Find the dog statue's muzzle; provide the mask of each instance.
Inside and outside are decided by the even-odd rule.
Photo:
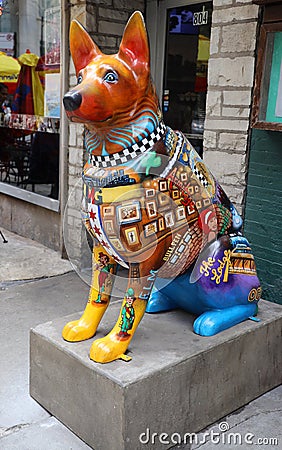
[[[67,93],[66,93],[63,99],[63,103],[66,110],[67,111],[73,111],[79,108],[81,104],[82,100],[82,97],[80,93],[76,92],[69,92]]]

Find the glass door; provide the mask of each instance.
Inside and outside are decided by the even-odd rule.
[[[203,149],[203,139],[207,86],[207,75],[209,55],[212,8],[212,2],[200,2],[196,0],[192,3],[182,1],[178,2],[167,0],[160,3],[159,10],[158,38],[156,40],[156,47],[152,52],[156,62],[155,67],[163,67],[162,74],[155,72],[157,85],[161,93],[162,107],[165,123],[172,128],[183,131],[197,151],[201,156]]]

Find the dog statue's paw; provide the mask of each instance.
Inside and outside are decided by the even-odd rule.
[[[131,336],[127,339],[119,340],[118,336],[113,333],[111,333],[103,338],[101,338],[96,340],[92,345],[90,351],[90,359],[96,362],[101,363],[107,363],[119,359],[126,361],[130,361],[132,358],[125,354],[125,353],[129,344]]]
[[[97,328],[95,324],[88,324],[83,321],[79,320],[75,320],[77,321],[73,321],[66,324],[62,332],[62,337],[67,341],[72,342],[76,342],[86,340],[91,338],[95,335],[96,331],[96,327]]]
[[[208,311],[202,314],[194,321],[193,328],[195,333],[202,336],[212,336],[237,324],[238,324],[252,316],[256,314],[257,306],[254,302],[253,304],[243,305],[238,305],[220,310],[216,310]]]
[[[206,312],[201,315],[194,321],[193,328],[195,333],[202,336],[212,336],[216,334],[220,331],[222,330],[218,329],[219,327],[220,329],[219,323],[215,320],[214,316],[214,312]]]
[[[97,303],[88,302],[84,312],[80,319],[75,321],[70,322],[66,324],[63,330],[62,335],[65,340],[71,342],[76,342],[86,340],[92,338],[95,334],[101,319],[108,306],[109,302],[105,302]]]

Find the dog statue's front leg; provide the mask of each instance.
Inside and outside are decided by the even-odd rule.
[[[92,345],[90,352],[90,358],[96,362],[105,363],[118,359],[128,361],[132,358],[125,354],[131,340],[144,314],[146,307],[154,282],[156,276],[156,272],[152,270],[150,272],[140,278],[130,278],[118,319],[115,326],[109,334],[103,338],[96,340]]]
[[[82,341],[93,337],[102,318],[109,304],[112,289],[114,274],[116,271],[116,264],[112,257],[109,256],[102,246],[95,244],[93,250],[92,277],[91,287],[89,294],[89,298],[83,314],[79,320],[73,321],[66,324],[63,330],[62,335],[65,340],[72,342]]]

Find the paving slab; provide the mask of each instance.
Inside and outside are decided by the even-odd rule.
[[[1,449],[4,450],[90,450],[90,447],[77,437],[69,430],[53,417],[50,417],[40,422],[30,425],[22,425],[6,433],[1,439]]]
[[[72,313],[86,303],[88,292],[88,286],[80,280],[75,273],[71,273],[55,277],[23,284],[7,285],[5,289],[0,289],[0,306],[1,316],[0,339],[1,356],[0,373],[0,434],[9,428],[40,421],[49,417],[49,413],[39,406],[29,395],[29,330],[45,320],[51,320],[66,313]]]
[[[238,448],[244,449],[257,448],[261,450],[278,449],[282,448],[282,385],[261,396],[246,406],[223,418],[219,421],[195,436],[194,441],[189,449],[194,450],[198,449],[205,450],[224,450]],[[186,445],[181,448],[189,450]]]
[[[75,318],[78,314],[50,321],[31,330],[31,372],[30,385],[31,395],[42,405],[92,447],[98,450],[127,450],[150,449],[160,449],[173,447],[175,443],[171,438],[173,433],[179,433],[182,437],[186,433],[197,432],[241,407],[281,383],[282,379],[281,331],[282,327],[282,306],[261,300],[259,313],[260,323],[246,321],[213,337],[205,338],[195,335],[192,330],[193,316],[179,311],[162,314],[145,316],[130,346],[131,362],[117,361],[104,365],[90,361],[88,355],[92,340],[76,343],[66,343],[61,337],[61,330],[66,322]],[[96,337],[101,337],[109,331],[117,318],[120,304],[111,305]],[[170,440],[169,445],[161,442],[164,437],[163,432]],[[146,435],[149,429],[149,441],[145,443]]]
[[[73,270],[72,266],[68,260],[63,260],[60,254],[34,241],[11,232],[5,229],[0,228],[8,242],[5,244],[0,236],[0,256],[1,260],[0,285],[6,283],[17,280],[27,280],[39,278],[45,278],[66,273]]]

